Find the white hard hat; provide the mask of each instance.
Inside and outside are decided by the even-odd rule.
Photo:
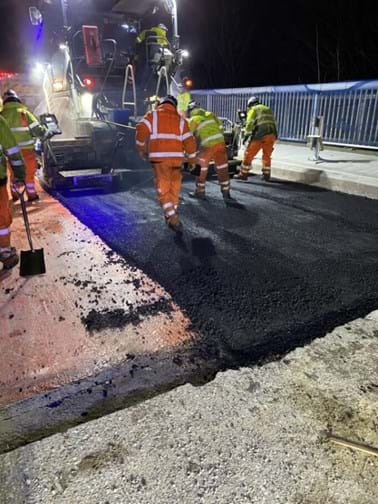
[[[254,96],[253,96],[249,98],[248,103],[247,101],[248,108],[259,103],[259,101],[258,97]]]

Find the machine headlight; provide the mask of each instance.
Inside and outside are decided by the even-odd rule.
[[[81,95],[81,109],[84,117],[91,117],[92,115],[93,99],[93,95],[90,93],[85,93]]]
[[[57,80],[52,83],[53,90],[54,92],[58,92],[62,91],[64,86],[63,85],[63,81],[61,80]]]

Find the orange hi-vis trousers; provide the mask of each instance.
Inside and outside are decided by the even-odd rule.
[[[12,217],[10,209],[10,204],[8,191],[7,187],[6,180],[0,180],[0,248],[10,247],[11,237],[11,233],[10,228],[12,221]]]
[[[230,183],[227,152],[224,142],[210,147],[202,149],[198,155],[198,163],[201,167],[201,172],[200,176],[196,177],[196,190],[199,192],[205,192],[205,186],[208,173],[208,169],[210,162],[214,161],[219,182],[222,190],[229,191],[230,187]]]
[[[22,149],[22,155],[24,160],[25,166],[25,180],[26,192],[28,196],[32,196],[36,193],[35,182],[35,177],[38,166],[36,155],[34,149]],[[12,192],[14,192],[13,187],[12,188]],[[13,175],[12,180],[13,182]]]
[[[165,161],[157,163],[152,163],[154,174],[155,188],[156,186],[159,201],[163,209],[164,215],[167,220],[174,219],[177,214],[177,211],[179,203],[179,198],[182,182],[182,174],[181,167],[168,161]]]
[[[269,134],[259,139],[253,140],[250,142],[246,150],[242,167],[241,168],[241,172],[245,171],[247,174],[253,160],[260,150],[262,149],[263,153],[262,157],[263,173],[265,172],[270,173],[272,151],[274,150],[274,145],[277,139],[274,134]]]

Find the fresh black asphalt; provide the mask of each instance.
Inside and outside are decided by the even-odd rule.
[[[144,166],[141,170],[127,174],[125,186],[114,193],[93,189],[64,191],[55,194],[71,211],[132,265],[140,268],[163,286],[178,306],[186,312],[198,337],[175,350],[129,359],[118,366],[111,366],[93,376],[0,408],[0,453],[128,406],[184,383],[200,384],[211,380],[218,370],[272,360],[296,347],[323,335],[336,326],[365,315],[378,307],[378,202],[278,181],[266,183],[253,176],[247,183],[233,182],[234,203],[226,206],[214,179],[208,184],[208,200],[198,201],[188,198],[188,191],[193,188],[193,179],[186,178],[182,193],[181,216],[186,230],[182,240],[177,240],[165,224],[155,196],[150,167]],[[151,305],[146,298],[146,304],[131,307],[130,311],[108,309],[104,312],[93,310],[83,314],[82,322],[93,331],[136,323],[143,317],[162,312],[169,314],[172,304],[163,300]],[[126,262],[108,250],[108,260],[124,267]]]
[[[177,305],[186,312],[199,335],[200,347],[213,356],[226,354],[237,363],[245,363],[287,351],[316,337],[322,336],[334,327],[366,314],[378,307],[378,202],[281,181],[264,182],[257,177],[251,177],[247,183],[234,181],[232,187],[234,203],[225,205],[214,178],[208,184],[206,201],[192,200],[187,194],[193,187],[193,181],[188,175],[184,182],[180,212],[185,228],[184,239],[178,240],[166,226],[157,202],[150,169],[146,164],[141,170],[127,176],[124,187],[115,193],[98,190],[61,191],[57,196],[71,212],[96,233],[115,251],[148,274],[168,291]]]

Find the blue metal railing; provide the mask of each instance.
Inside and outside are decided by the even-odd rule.
[[[206,108],[215,112],[218,116],[227,118],[235,122],[238,117],[237,110],[246,110],[247,100],[252,95],[258,96],[261,102],[271,107],[275,114],[277,119],[279,138],[283,140],[305,142],[311,131],[312,121],[315,116],[324,116],[324,139],[325,143],[362,147],[378,148],[378,81],[356,81],[351,82],[305,85],[265,87],[227,89],[211,90],[196,90],[192,92],[193,98]]]

